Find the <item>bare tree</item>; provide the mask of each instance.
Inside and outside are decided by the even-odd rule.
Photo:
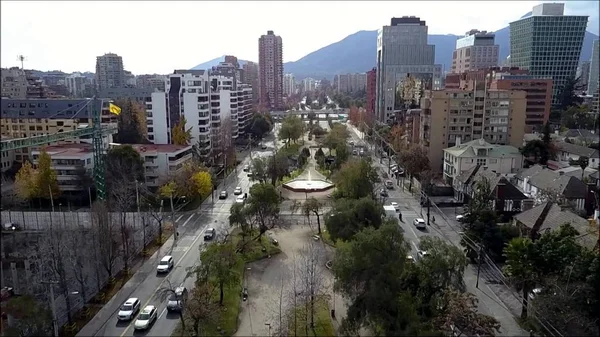
[[[159,298],[160,298],[164,301],[168,299],[174,298],[180,302],[181,310],[179,310],[179,316],[182,327],[181,336],[183,337],[186,329],[185,321],[184,316],[184,309],[186,305],[187,299],[178,295],[176,291],[176,286],[175,288],[167,277],[165,286],[161,287],[158,291]]]
[[[92,217],[94,225],[93,229],[92,229],[95,241],[94,243],[97,248],[97,260],[108,275],[109,280],[113,278],[113,274],[116,261],[119,257],[119,242],[115,238],[117,231],[112,221],[111,216],[104,202],[96,202],[92,207]]]
[[[325,286],[325,278],[323,272],[324,263],[323,258],[324,255],[323,246],[311,240],[303,248],[299,257],[299,274],[300,284],[307,316],[306,322],[308,327],[314,331],[315,329],[315,322],[316,304],[321,294],[322,296]]]
[[[131,210],[136,205],[136,195],[137,191],[135,186],[136,182],[122,181],[121,183],[112,187],[111,193],[113,208],[118,211],[119,217],[119,227],[121,239],[124,267],[125,272],[128,272],[132,252],[135,247],[131,247],[133,243],[132,241],[133,237],[133,230],[126,220],[127,211]]]
[[[70,230],[67,240],[69,248],[68,252],[67,261],[73,276],[79,284],[79,293],[84,303],[86,302],[87,295],[86,286],[89,280],[88,267],[91,261],[96,261],[88,246],[80,244],[87,241],[86,231],[83,227],[76,230]]]
[[[219,309],[213,299],[215,288],[210,282],[197,283],[191,292],[190,297],[183,305],[183,314],[184,320],[189,322],[188,327],[188,331],[191,335],[198,336],[206,335],[205,326],[217,320],[218,318]]]

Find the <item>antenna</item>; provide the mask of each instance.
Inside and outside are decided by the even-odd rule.
[[[24,67],[24,62],[26,59],[27,58],[23,55],[18,55],[17,58],[17,60],[21,62],[21,68],[23,71]]]

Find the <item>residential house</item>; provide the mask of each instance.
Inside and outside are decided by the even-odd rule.
[[[556,147],[558,151],[557,156],[557,160],[565,162],[574,161],[578,160],[580,157],[584,156],[589,158],[589,167],[596,168],[600,165],[599,154],[598,150],[583,146],[564,142],[555,142]]]
[[[600,188],[600,171],[595,171],[595,172],[591,174],[588,176],[590,183],[597,187],[598,188]]]
[[[520,212],[523,208],[524,200],[530,199],[510,182],[507,177],[484,166],[480,165],[476,166],[460,174],[454,179],[453,186],[456,201],[467,203],[470,199],[474,197],[480,182],[487,180],[489,183],[492,196],[492,206],[498,214],[511,215]]]
[[[539,205],[514,216],[515,225],[520,229],[523,236],[530,236],[534,229],[538,234],[542,234],[547,231],[552,231],[557,229],[564,224],[569,224],[575,228],[579,233],[577,240],[582,246],[593,249],[597,245],[598,239],[598,228],[591,225],[589,221],[554,203],[545,202]]]
[[[491,144],[482,139],[475,140],[444,149],[444,162],[443,167],[444,177],[447,183],[452,184],[452,180],[461,173],[479,165],[486,167],[490,170],[502,174],[516,173],[516,169],[521,169],[523,166],[523,157],[518,148],[508,145],[503,145]]]
[[[567,138],[573,143],[578,145],[587,146],[599,142],[599,135],[594,133],[594,132],[589,130],[583,129],[570,129],[559,134],[564,142]]]
[[[578,166],[568,166],[566,167],[555,170],[557,172],[562,172],[566,175],[575,177],[581,179],[585,182],[591,181],[590,176],[598,171],[597,169],[590,167],[586,167],[584,171],[582,168]],[[551,167],[548,164],[549,168]]]
[[[586,184],[577,177],[567,175],[563,172],[559,171],[553,171],[540,165],[535,165],[531,167],[523,170],[514,176],[514,182],[519,189],[534,200],[536,205],[548,201],[549,197],[557,198],[559,197],[572,204],[576,211],[584,211],[591,202],[590,193]]]

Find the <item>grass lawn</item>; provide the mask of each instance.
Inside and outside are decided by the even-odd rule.
[[[293,171],[292,171],[289,176],[287,176],[283,178],[282,183],[286,183],[296,178],[302,173],[304,169],[297,169]]]
[[[289,143],[278,149],[279,152],[283,152],[286,156],[290,156],[299,155],[301,146],[303,146],[301,144],[293,143]]]
[[[240,263],[235,267],[240,276],[240,280],[238,284],[224,288],[224,304],[221,310],[220,319],[213,324],[205,327],[205,336],[230,336],[234,334],[237,329],[238,317],[240,309],[241,299],[245,269],[247,263],[259,260],[282,252],[278,247],[274,245],[266,235],[262,235],[261,241],[253,240],[248,242],[245,247],[244,251],[241,255]],[[235,229],[230,236],[230,240],[237,246],[242,240],[240,229]],[[171,336],[181,336],[181,326],[179,324]],[[245,240],[250,240],[256,236],[258,232],[252,234]],[[215,300],[218,300],[218,293],[215,293]],[[190,336],[187,332],[183,336]]]
[[[306,326],[310,323],[310,313],[306,313],[306,308],[304,304],[302,304],[297,307],[290,313],[290,318],[288,336],[303,336],[307,337],[326,336],[336,336],[336,333],[332,323],[329,306],[328,304],[329,296],[318,296],[315,306],[314,329],[308,328],[308,335]],[[293,325],[296,320],[297,328]]]

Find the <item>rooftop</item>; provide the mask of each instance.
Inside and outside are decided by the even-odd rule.
[[[585,156],[589,158],[599,158],[599,152],[598,150],[583,146],[564,142],[556,142],[556,147],[562,151],[579,156]]]
[[[93,152],[93,148],[91,144],[83,143],[71,143],[67,144],[63,144],[50,146],[45,147],[45,151],[52,156],[65,156],[74,157],[83,155],[88,154]],[[31,153],[40,153],[40,150],[36,150]]]
[[[160,144],[123,144],[126,145],[130,145],[137,151],[143,153],[172,153],[190,149],[193,147],[189,145]]]
[[[477,139],[472,141],[451,147],[443,150],[455,156],[462,158],[467,158],[482,157],[477,155],[478,150],[483,149],[488,151],[485,157],[493,158],[514,157],[522,156],[518,148],[508,145],[499,145],[491,144],[482,139]]]

